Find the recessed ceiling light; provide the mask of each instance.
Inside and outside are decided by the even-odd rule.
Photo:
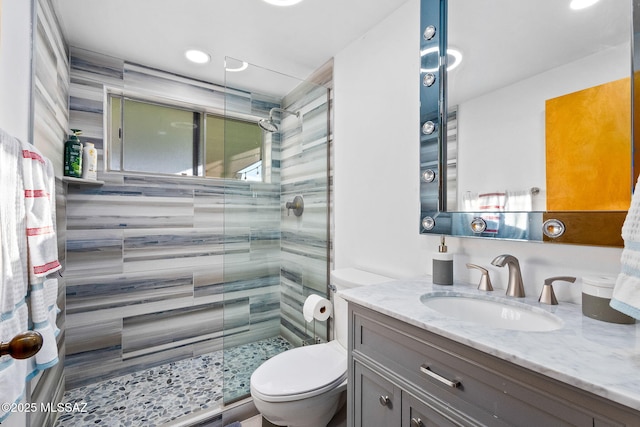
[[[194,49],[190,49],[185,52],[185,57],[189,60],[195,63],[202,64],[206,63],[210,61],[210,55],[202,51]]]
[[[599,1],[600,0],[572,0],[570,4],[570,8],[574,10],[577,10],[586,8],[591,6]]]
[[[303,0],[263,0],[266,2],[272,5],[279,6],[291,6],[301,2]]]

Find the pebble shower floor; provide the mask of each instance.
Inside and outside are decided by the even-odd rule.
[[[198,411],[221,406],[224,393],[232,399],[249,393],[249,381],[251,373],[265,360],[292,347],[289,343],[280,336],[224,350],[225,362],[223,366],[223,350],[181,361],[170,363],[125,375],[67,391],[64,396],[64,402],[85,411],[62,413],[58,419],[55,427],[71,427],[95,425],[112,427],[119,426],[157,426]]]

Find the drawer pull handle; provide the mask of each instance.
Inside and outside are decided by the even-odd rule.
[[[412,418],[411,421],[411,427],[424,427],[424,423],[422,422],[420,418]]]
[[[421,365],[420,371],[442,383],[448,386],[453,388],[457,388],[461,386],[461,382],[457,380],[450,380],[432,371],[429,366]]]
[[[390,406],[391,401],[389,397],[387,396],[380,395],[379,398],[379,403],[383,406]]]

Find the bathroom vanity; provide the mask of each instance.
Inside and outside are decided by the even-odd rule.
[[[442,286],[432,285],[430,279],[392,282],[349,290],[342,294],[349,302],[349,426],[416,427],[435,425],[540,426],[640,426],[640,343],[636,343],[639,326],[610,324],[581,316],[580,306],[561,302],[559,306],[547,306],[537,303],[537,296],[515,300],[537,311],[545,311],[562,322],[558,329],[539,331],[497,328],[446,316],[424,305],[425,296],[455,292],[455,297],[486,298],[514,303],[514,299],[503,298],[504,291],[480,292],[466,285]]]

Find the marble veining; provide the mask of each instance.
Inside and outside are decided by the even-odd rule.
[[[454,291],[466,294],[501,299],[505,298],[503,289],[488,293],[480,291],[469,285],[456,283],[452,286],[433,285],[429,276],[418,279],[397,281],[357,288],[341,292],[342,296],[347,300],[440,335],[576,387],[635,409],[640,409],[640,384],[637,380],[640,364],[640,323],[633,325],[612,324],[596,320],[582,315],[581,306],[561,301],[556,307],[538,303],[536,295],[514,300],[554,314],[563,320],[564,326],[557,330],[540,332],[520,331],[492,328],[446,316],[423,305],[420,299],[425,293],[437,291]]]

